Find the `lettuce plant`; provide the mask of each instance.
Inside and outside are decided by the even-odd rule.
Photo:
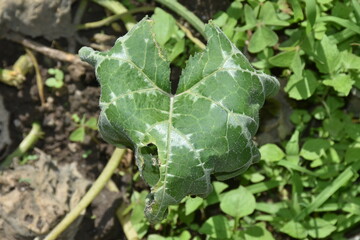
[[[104,139],[118,147],[128,147],[134,150],[137,165],[143,178],[152,187],[146,201],[145,213],[150,222],[160,222],[165,216],[169,205],[177,204],[187,195],[206,197],[212,190],[210,177],[213,173],[218,180],[225,180],[240,174],[261,157],[252,139],[258,128],[259,123],[258,112],[266,97],[276,94],[280,85],[276,79],[254,69],[243,54],[236,48],[220,29],[210,22],[205,28],[208,44],[205,50],[191,57],[181,75],[177,89],[171,89],[169,62],[156,41],[153,31],[153,20],[145,18],[124,36],[118,39],[112,49],[107,52],[98,52],[84,46],[79,53],[82,60],[92,64],[95,68],[97,78],[101,86],[99,129]]]

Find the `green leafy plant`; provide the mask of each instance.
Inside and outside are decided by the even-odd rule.
[[[226,183],[213,182],[214,190],[207,199],[186,197],[177,207],[170,207],[168,217],[159,225],[155,225],[151,231],[155,231],[165,239],[178,239],[182,232],[189,230],[192,236],[184,239],[200,239],[204,237],[222,239],[276,239],[285,239],[289,237],[297,239],[321,239],[326,238],[347,239],[351,233],[356,234],[360,221],[359,212],[360,206],[358,180],[360,146],[359,109],[356,103],[359,90],[359,36],[360,6],[358,1],[301,1],[297,0],[283,1],[243,1],[235,0],[227,10],[216,15],[214,22],[221,27],[226,36],[239,48],[249,48],[254,60],[254,66],[268,73],[273,72],[281,75],[285,85],[285,94],[291,98],[292,115],[288,117],[295,129],[288,132],[289,136],[284,135],[276,142],[265,144],[260,147],[261,160],[242,175],[236,178],[231,187]],[[226,206],[231,200],[232,193],[245,188],[256,200],[247,209],[255,209],[245,216],[237,217],[235,207],[233,211],[227,211]],[[283,127],[283,120],[277,124],[279,129]],[[148,225],[141,230],[144,237],[144,229],[150,229]],[[282,105],[279,118],[284,114]],[[241,197],[233,197],[239,201]],[[264,37],[268,32],[270,37]]]
[[[95,117],[92,117],[88,119],[87,120],[85,114],[80,120],[80,118],[77,114],[73,114],[72,117],[73,121],[77,124],[77,128],[70,134],[69,138],[71,141],[78,142],[83,142],[85,139],[85,137],[87,129],[95,130],[99,129],[97,127],[97,121]],[[85,154],[84,157],[85,159],[88,154]]]
[[[59,69],[50,68],[49,70],[48,68],[48,73],[55,76],[46,79],[45,84],[46,86],[56,88],[61,88],[64,84],[63,80],[64,78],[64,72]]]
[[[156,95],[147,94],[133,82],[123,81],[123,78],[130,79],[140,71],[147,74],[152,66],[164,62],[156,57],[165,58],[167,50],[163,53],[155,43],[149,45],[148,33],[137,28],[118,41],[110,52],[100,53],[87,49],[82,49],[81,56],[96,66],[103,93],[110,93],[110,98],[102,98],[104,128],[101,133],[107,132],[105,138],[119,146],[126,145],[136,150],[141,173],[152,186],[153,193],[132,191],[131,204],[122,214],[131,213],[130,221],[139,238],[156,239],[275,239],[324,239],[347,239],[358,232],[360,222],[359,177],[360,134],[358,98],[359,85],[359,41],[360,5],[357,1],[321,0],[317,1],[305,0],[272,1],[234,0],[226,12],[220,12],[214,21],[222,28],[225,35],[239,48],[249,47],[254,66],[268,73],[272,72],[280,74],[285,84],[285,92],[277,96],[281,104],[271,111],[279,120],[275,126],[285,130],[284,122],[290,118],[292,125],[275,141],[268,141],[260,147],[261,159],[256,165],[251,165],[247,171],[227,182],[212,181],[213,190],[205,199],[193,196],[182,198],[178,205],[169,205],[167,217],[160,223],[151,225],[145,219],[144,207],[149,218],[149,207],[143,201],[152,202],[158,181],[162,181],[163,173],[155,171],[169,151],[158,146],[158,135],[146,135],[134,127],[146,123],[148,119],[157,122],[157,117],[151,118],[151,114],[138,107],[144,103],[152,108],[161,109],[162,105],[148,105],[150,99],[159,99]],[[189,60],[186,69],[193,65],[195,69],[203,67],[195,61],[205,59],[210,51],[211,42],[223,35],[209,36],[209,44],[204,53],[197,54]],[[153,65],[149,64],[149,51],[140,51],[147,56],[134,55],[134,47],[144,46],[142,41],[152,48]],[[193,14],[182,14],[204,36],[202,24]],[[185,9],[175,0],[156,0],[171,9]],[[106,80],[104,72],[108,72],[112,79],[125,73],[121,81],[116,81],[116,87]],[[283,94],[291,98],[292,113],[289,117],[284,109],[288,107],[287,101],[281,100]],[[135,124],[129,134],[126,130],[128,125],[118,124],[124,114],[130,124]],[[119,86],[126,91],[117,96],[112,90]],[[117,107],[126,106],[125,102],[133,103],[126,110],[117,112]],[[111,170],[117,167],[118,161],[110,160]],[[139,36],[134,45],[130,44],[133,34]],[[95,184],[97,190],[101,184],[100,178],[110,173],[104,173]],[[167,74],[153,70],[149,76]],[[118,72],[110,71],[118,65],[123,67]],[[146,120],[142,123],[135,121],[138,116]],[[205,131],[211,132],[212,128],[205,124]],[[134,182],[138,177],[140,172],[134,172]],[[120,101],[119,96],[130,99]],[[83,210],[84,206],[78,209],[77,215]],[[156,82],[155,87],[165,87]],[[165,136],[173,137],[167,130]],[[124,60],[120,65],[119,56]],[[237,206],[232,212],[231,205]],[[169,96],[176,98],[178,93]],[[207,33],[212,27],[207,26]],[[209,138],[202,138],[205,143]],[[186,104],[187,109],[193,109]]]
[[[165,217],[169,205],[179,204],[186,195],[208,196],[212,190],[210,175],[214,174],[221,181],[242,174],[251,164],[259,159],[259,153],[252,140],[258,128],[258,112],[266,97],[276,94],[279,84],[275,78],[255,70],[244,56],[212,22],[206,26],[205,31],[208,38],[208,44],[206,50],[190,58],[181,76],[178,88],[173,90],[176,94],[171,94],[169,77],[170,73],[169,63],[154,38],[152,20],[145,19],[140,22],[125,36],[117,40],[114,47],[109,52],[98,52],[86,47],[82,48],[79,53],[81,58],[96,67],[96,74],[101,86],[102,93],[100,101],[101,111],[99,122],[99,129],[105,140],[119,147],[124,145],[134,150],[139,169],[144,179],[151,187],[151,191],[146,200],[145,214],[151,222],[159,222]]]

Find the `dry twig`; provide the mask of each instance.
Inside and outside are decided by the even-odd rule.
[[[55,49],[48,47],[31,40],[27,39],[20,35],[16,33],[11,32],[6,34],[6,39],[16,42],[23,45],[25,47],[45,55],[51,58],[61,61],[69,62],[70,63],[82,65],[84,67],[88,68],[92,68],[88,63],[82,62],[78,56],[74,54]]]

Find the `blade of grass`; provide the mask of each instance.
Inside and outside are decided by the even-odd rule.
[[[357,163],[347,168],[335,179],[321,192],[320,192],[310,204],[302,210],[302,212],[295,217],[295,221],[299,221],[303,219],[314,211],[327,201],[333,194],[337,191],[346,183],[350,180],[359,169],[360,165],[360,163]]]
[[[308,21],[312,27],[315,24],[316,20],[316,1],[310,0],[305,0],[306,4],[305,10]]]
[[[331,16],[323,16],[318,19],[319,22],[332,22],[346,28],[350,29],[355,32],[359,34],[360,34],[360,26],[355,23],[348,20],[337,17]]]
[[[352,30],[348,28],[345,28],[345,29],[339,32],[329,36],[329,39],[335,44],[336,44],[340,43],[357,34],[357,33]]]
[[[258,183],[248,186],[245,188],[253,194],[264,192],[277,187],[280,186],[280,182],[275,180],[270,180],[270,181]]]
[[[142,12],[149,12],[154,10],[156,8],[152,7],[144,6],[146,7],[141,7],[129,10],[128,10],[125,12],[118,14],[113,15],[98,21],[92,22],[87,23],[78,25],[77,28],[78,30],[85,29],[98,28],[112,23],[113,22],[118,20],[121,19],[128,14],[132,14]]]
[[[301,211],[300,202],[301,204],[301,193],[303,192],[303,188],[301,180],[298,173],[296,172],[295,171],[292,175],[292,197],[291,201],[292,207],[296,213],[297,214],[299,214]]]
[[[266,202],[257,202],[256,205],[256,210],[270,214],[274,215],[277,214],[278,211],[283,208],[287,208],[287,206],[285,202],[268,203]]]
[[[314,210],[314,212],[327,212],[336,211],[340,209],[341,208],[340,204],[336,203],[327,203],[325,204],[324,204],[320,207]]]
[[[128,31],[131,30],[136,23],[136,21],[132,15],[126,12],[129,10],[123,6],[119,1],[107,0],[91,0],[94,2],[108,9],[114,13],[117,14],[121,14],[126,13],[125,15],[121,17],[121,19],[124,23],[126,28]]]
[[[358,0],[352,0],[352,4],[354,11],[354,13],[358,23],[360,23],[360,4]]]
[[[297,164],[284,160],[280,160],[277,164],[286,168],[290,170],[293,170],[307,174],[311,176],[317,177],[319,176],[318,174],[308,170],[308,169],[302,167],[297,165]]]

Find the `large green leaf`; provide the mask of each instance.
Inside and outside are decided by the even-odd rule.
[[[189,59],[186,67],[183,71],[176,94],[171,93],[169,64],[155,40],[152,29],[153,20],[145,19],[140,22],[127,34],[117,40],[114,47],[109,52],[97,52],[86,46],[79,51],[80,58],[95,66],[97,77],[101,85],[102,94],[100,99],[101,113],[99,119],[99,129],[104,139],[117,146],[126,146],[133,149],[139,169],[143,177],[152,187],[147,199],[145,212],[149,220],[153,222],[160,221],[166,214],[168,205],[177,204],[187,195],[207,196],[212,190],[210,175],[214,174],[220,180],[228,179],[243,172],[255,161],[259,159],[259,153],[252,140],[258,128],[258,112],[266,97],[277,92],[279,84],[276,79],[253,69],[245,57],[216,26],[211,23],[206,26],[208,45],[204,52],[197,54]]]

